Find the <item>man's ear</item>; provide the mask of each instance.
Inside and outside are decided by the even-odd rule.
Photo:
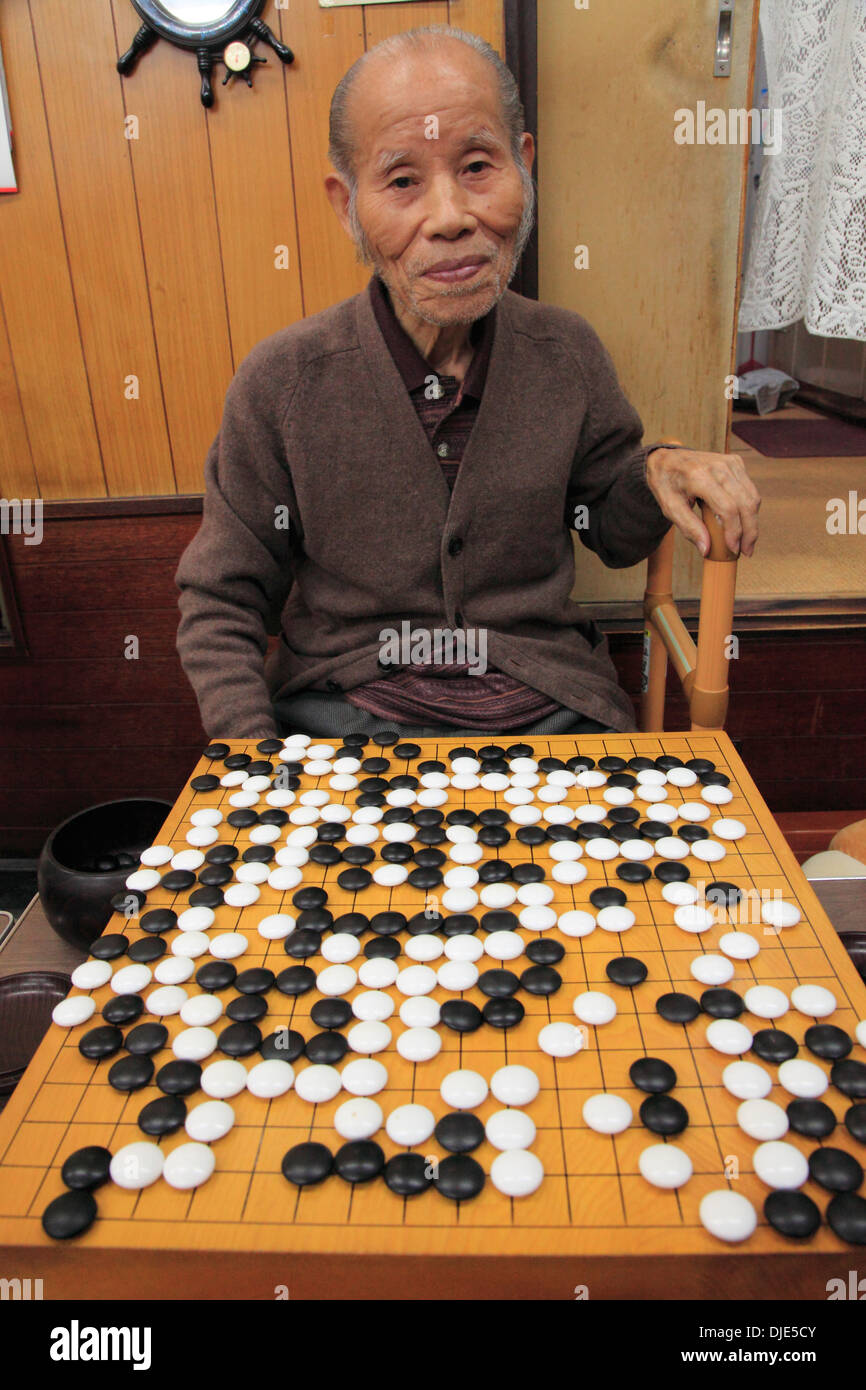
[[[325,177],[325,190],[333,208],[344,230],[351,237],[351,230],[348,211],[350,199],[350,190],[345,181],[338,175],[332,172]]]
[[[521,150],[521,157],[528,172],[531,176],[535,153],[535,146],[533,137],[530,132],[525,132],[522,137]]]

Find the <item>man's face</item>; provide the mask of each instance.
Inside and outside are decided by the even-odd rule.
[[[434,53],[373,62],[360,76],[351,96],[350,111],[355,137],[357,185],[356,220],[362,233],[361,249],[372,262],[393,296],[422,320],[441,326],[471,322],[488,312],[503,293],[513,273],[525,199],[524,184],[509,147],[495,76],[477,53],[451,43]],[[529,171],[533,152],[532,137],[525,135],[523,159]]]

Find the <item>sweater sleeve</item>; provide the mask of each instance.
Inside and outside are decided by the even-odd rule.
[[[652,554],[670,526],[646,481],[646,459],[649,449],[641,446],[643,427],[639,415],[623,393],[611,357],[591,326],[583,319],[585,339],[577,360],[586,391],[587,409],[572,468],[567,497],[567,519],[585,546],[595,552],[607,567],[622,568],[635,564]]]
[[[278,733],[264,671],[268,629],[278,630],[279,615],[292,583],[292,551],[298,542],[300,522],[279,426],[274,376],[258,366],[255,353],[242,363],[227,392],[220,431],[210,448],[204,467],[206,486],[201,527],[182,555],[174,580],[180,590],[177,650],[198,701],[203,724],[210,738],[265,738]]]

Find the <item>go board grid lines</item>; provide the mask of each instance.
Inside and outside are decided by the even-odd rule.
[[[119,1248],[141,1242],[166,1249],[194,1249],[198,1231],[212,1230],[228,1248],[383,1250],[480,1251],[493,1231],[508,1230],[509,1250],[521,1236],[527,1253],[543,1248],[635,1254],[693,1251],[730,1255],[731,1248],[707,1235],[696,1216],[701,1195],[720,1186],[737,1187],[760,1209],[767,1190],[748,1166],[749,1142],[735,1124],[736,1100],[722,1087],[721,1074],[728,1061],[703,1042],[704,1019],[687,1025],[668,1023],[656,1014],[655,999],[669,988],[698,997],[704,988],[689,973],[689,962],[699,951],[712,951],[722,925],[696,937],[680,932],[656,878],[625,886],[638,921],[623,935],[596,930],[588,937],[566,938],[561,987],[555,996],[522,995],[527,1015],[515,1029],[462,1034],[442,1029],[443,1049],[431,1062],[406,1063],[391,1045],[379,1056],[392,1068],[383,1109],[414,1100],[442,1113],[437,1086],[447,1071],[468,1065],[488,1078],[506,1062],[530,1066],[538,1073],[543,1090],[530,1110],[539,1130],[534,1147],[545,1165],[545,1181],[529,1199],[506,1198],[489,1184],[470,1202],[453,1203],[431,1192],[418,1199],[398,1198],[379,1182],[356,1188],[337,1179],[295,1192],[280,1174],[280,1156],[293,1144],[311,1138],[335,1145],[331,1117],[344,1095],[325,1105],[307,1107],[292,1092],[267,1102],[243,1092],[230,1100],[237,1117],[233,1130],[215,1144],[217,1169],[211,1181],[189,1193],[171,1189],[163,1182],[133,1193],[111,1186],[98,1190],[99,1218],[76,1245]],[[779,891],[804,913],[797,927],[759,935],[760,956],[737,963],[733,985],[825,983],[838,997],[833,1022],[853,1033],[858,1017],[866,1016],[866,991],[726,736],[700,733],[688,735],[617,735],[533,740],[535,755],[708,756],[730,776],[734,798],[721,814],[738,817],[748,828],[744,839],[727,843],[723,865],[700,865],[708,878],[718,875],[758,894]],[[142,1137],[134,1119],[156,1087],[122,1095],[105,1082],[106,1067],[87,1062],[78,1051],[79,1030],[52,1027],[0,1124],[0,1243],[46,1245],[39,1218],[47,1202],[62,1189],[58,1168],[70,1151],[90,1142],[115,1147]],[[626,1094],[636,1108],[628,1064],[641,1054],[665,1056],[678,1072],[674,1094],[689,1110],[689,1129],[675,1138],[692,1156],[695,1173],[683,1189],[650,1189],[636,1166],[640,1149],[657,1140],[637,1120],[621,1134],[607,1137],[589,1130],[581,1118],[582,1100],[600,1089]],[[535,1047],[536,1032],[547,1022],[574,1019],[570,1004],[576,992],[600,987],[615,996],[619,1013],[611,1023],[588,1029],[588,1046],[571,1059],[555,1060]],[[286,966],[282,942],[259,938],[254,924],[268,913],[292,910],[291,893],[265,886],[252,908],[218,907],[212,931],[243,930],[249,944],[241,966]],[[302,883],[326,887],[331,911],[420,910],[423,893],[372,885],[357,896],[335,885],[340,868],[306,863]],[[232,787],[194,794],[187,783],[157,839],[182,849],[194,807],[228,808]],[[619,883],[608,862],[582,858],[589,875],[578,885],[553,884],[555,911],[586,907],[592,887]],[[271,997],[266,1029],[306,1026],[316,994]],[[649,965],[649,979],[635,990],[610,985],[603,966],[615,954],[637,955]],[[737,1253],[769,1253],[790,1248],[759,1215],[758,1229]],[[450,790],[447,809],[499,805],[498,793]],[[547,862],[545,853],[512,838],[502,853],[510,862]],[[826,1093],[839,1122],[832,1144],[857,1152],[841,1121],[848,1099]],[[420,740],[423,759],[487,741]],[[839,1252],[844,1246],[824,1224],[807,1248]],[[186,907],[183,895],[153,889],[146,906]],[[791,1009],[782,1024],[800,1041],[810,1022]],[[105,931],[143,936],[136,922],[115,916]],[[724,1176],[730,1155],[740,1158],[739,1179]],[[486,1142],[476,1155],[487,1172],[493,1149]],[[388,1156],[400,1150],[381,1131],[376,1137]],[[231,751],[255,753],[252,741],[231,741]],[[499,1104],[489,1096],[477,1112],[483,1120]],[[444,1152],[431,1140],[419,1149],[435,1158]],[[231,835],[241,851],[249,843],[245,829]],[[816,1144],[790,1133],[787,1138],[804,1150]],[[100,1007],[110,992],[107,985],[93,992]],[[179,1027],[177,1016],[164,1020],[172,1037]],[[163,1144],[167,1150],[186,1138],[182,1131]],[[203,757],[190,776],[212,769]],[[806,1185],[825,1207],[828,1195]]]

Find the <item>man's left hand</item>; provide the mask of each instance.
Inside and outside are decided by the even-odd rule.
[[[758,515],[761,499],[738,454],[727,455],[682,449],[658,448],[649,453],[646,464],[647,483],[663,512],[705,557],[710,545],[709,534],[699,515],[691,509],[698,497],[709,506],[723,527],[725,540],[731,552],[749,557],[753,554],[758,532]]]

